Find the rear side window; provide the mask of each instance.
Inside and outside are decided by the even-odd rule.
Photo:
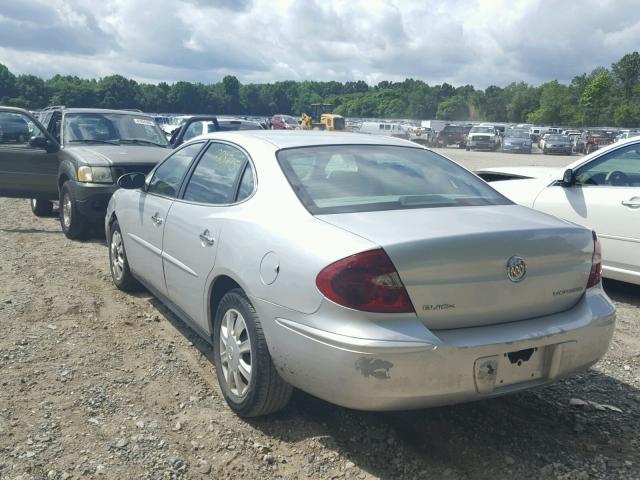
[[[146,192],[169,197],[176,197],[184,176],[189,168],[191,162],[198,153],[202,147],[203,143],[194,143],[178,150],[164,161],[155,171]]]
[[[247,161],[246,155],[236,148],[225,144],[212,143],[202,156],[189,181],[184,194],[184,200],[215,205],[233,203],[236,183]]]
[[[296,148],[281,150],[277,155],[279,163],[299,199],[312,214],[344,213],[401,209],[512,204],[511,202],[468,171],[438,154],[422,149],[407,147],[360,145],[343,145]]]

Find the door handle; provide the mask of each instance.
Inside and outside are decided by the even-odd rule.
[[[159,217],[159,213],[157,211],[151,218],[151,219],[157,227],[158,226],[162,224],[164,220],[163,219]]]
[[[208,229],[205,229],[203,233],[199,235],[200,240],[203,242],[203,246],[210,246],[214,245],[215,241],[215,238],[211,237]]]
[[[633,197],[628,200],[620,202],[624,206],[632,208],[639,208],[640,206],[640,197]]]

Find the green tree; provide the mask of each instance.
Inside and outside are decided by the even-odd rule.
[[[640,81],[640,55],[637,51],[630,54],[626,54],[617,62],[612,65],[612,71],[615,78],[621,87],[625,98],[630,99],[632,95],[634,88]]]
[[[609,123],[611,118],[609,109],[610,105],[610,98],[612,83],[611,75],[605,71],[595,76],[586,86],[579,100],[580,104],[584,110],[584,120],[589,125],[597,125]]]
[[[469,108],[466,100],[460,96],[453,96],[442,101],[438,106],[436,117],[437,119],[450,120],[469,120]]]

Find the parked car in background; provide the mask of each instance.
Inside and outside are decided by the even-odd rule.
[[[412,126],[407,130],[408,138],[409,140],[419,144],[427,146],[432,144],[435,139],[435,132],[429,127],[422,127]]]
[[[22,144],[26,143],[30,136],[30,130],[28,121],[22,115],[9,113],[4,115],[0,116],[0,143],[6,145],[13,143],[17,144]]]
[[[537,143],[544,133],[546,133],[543,128],[539,127],[530,127],[529,131],[530,137],[533,143]]]
[[[502,144],[502,152],[512,152],[531,153],[532,149],[532,142],[530,136],[529,131],[525,129],[508,129],[505,134]]]
[[[545,136],[544,141],[542,149],[544,154],[558,154],[571,155],[572,151],[572,144],[568,136],[559,134],[549,134]]]
[[[271,117],[270,123],[272,129],[279,129],[294,130],[300,128],[299,119],[289,115],[278,114]]]
[[[579,148],[578,152],[580,153],[589,154],[598,149],[613,143],[613,138],[604,130],[587,130],[582,133],[581,138],[577,145]]]
[[[605,277],[632,283],[640,284],[640,189],[640,138],[632,138],[603,148],[569,165],[566,170],[542,167],[511,167],[482,169],[477,173],[499,191],[516,202],[597,230],[603,246],[603,273]]]
[[[640,131],[636,130],[629,130],[623,132],[617,137],[617,141],[622,141],[627,139],[636,137],[640,137]]]
[[[400,123],[386,122],[362,122],[362,123],[358,132],[367,134],[388,136],[408,139],[409,135]]]
[[[468,134],[471,129],[472,125],[465,125],[449,124],[444,127],[437,135],[433,146],[438,147],[447,147],[450,145],[456,145],[460,148],[465,148],[468,138]]]
[[[494,150],[498,149],[501,143],[501,138],[495,127],[486,125],[481,125],[479,126],[473,126],[468,133],[466,144],[466,150]]]
[[[152,117],[144,113],[121,110],[90,109],[57,107],[48,109],[41,115],[42,123],[26,110],[0,106],[0,125],[5,125],[7,121],[33,125],[32,137],[28,138],[23,135],[0,143],[0,197],[30,198],[33,213],[38,216],[51,215],[53,208],[52,200],[59,200],[60,221],[62,229],[66,236],[73,239],[83,237],[93,224],[102,224],[109,199],[117,188],[116,181],[120,176],[131,171],[147,173],[166,155],[168,142]]]
[[[547,384],[591,366],[607,352],[615,324],[615,308],[601,287],[599,243],[591,230],[512,203],[470,172],[435,152],[403,140],[371,135],[300,132],[249,131],[211,134],[179,147],[146,177],[134,173],[120,179],[122,188],[111,199],[105,222],[113,283],[127,292],[140,282],[213,345],[213,361],[223,396],[237,414],[248,417],[268,414],[285,406],[294,387],[345,407],[368,410],[406,409],[483,399]]]
[[[219,131],[252,130],[260,130],[264,128],[260,122],[228,117],[220,117],[208,115],[200,115],[191,117],[184,122],[179,129],[174,130],[170,140],[170,144],[172,148],[176,148],[188,141],[198,136]]]

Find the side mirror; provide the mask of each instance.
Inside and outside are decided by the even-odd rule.
[[[32,136],[29,140],[29,144],[31,148],[36,148],[43,149],[50,153],[55,151],[55,146],[50,140],[43,136]]]
[[[571,169],[568,169],[564,171],[564,172],[562,180],[562,186],[565,187],[570,187],[576,184],[575,172]]]
[[[136,172],[125,174],[118,178],[117,183],[120,188],[127,189],[137,189],[143,187],[145,184],[146,176],[142,173]]]

